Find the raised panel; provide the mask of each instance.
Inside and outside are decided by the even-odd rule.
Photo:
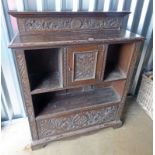
[[[103,66],[104,50],[104,46],[102,45],[85,45],[81,46],[73,46],[69,48],[68,48],[67,52],[68,66],[68,72],[67,77],[68,75],[67,81],[68,79],[68,85],[82,85],[93,84],[101,80],[101,73]]]
[[[98,51],[88,51],[90,52],[80,53],[76,53],[75,51],[74,56],[74,79],[72,79],[76,81],[90,79],[95,79],[96,67],[97,57]]]

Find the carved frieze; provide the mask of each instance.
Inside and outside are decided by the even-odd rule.
[[[80,80],[93,79],[95,78],[96,67],[97,59],[97,55],[98,51],[92,51],[83,53],[82,52],[78,53],[74,53],[74,80],[76,81]]]
[[[74,113],[71,114],[63,117],[53,118],[45,119],[41,120],[37,120],[38,129],[39,133],[39,138],[42,138],[50,136],[56,135],[67,132],[72,131],[79,129],[84,128],[95,125],[110,121],[112,121],[116,118],[115,117],[117,110],[117,105],[112,105],[114,106],[111,106],[103,108],[96,110],[87,111]]]
[[[96,17],[98,18],[90,17],[86,17],[88,18],[82,17],[76,17],[72,18],[70,17],[58,18],[50,17],[47,17],[43,18],[22,18],[18,19],[19,29],[20,32],[22,33],[40,31],[56,31],[73,30],[81,30],[96,29],[100,30],[109,29],[115,29],[119,30],[121,28],[122,22],[122,18],[118,17]]]

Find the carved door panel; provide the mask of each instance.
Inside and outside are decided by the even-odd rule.
[[[82,85],[93,84],[97,82],[101,79],[101,75],[103,67],[104,48],[104,46],[102,45],[84,45],[80,46],[73,46],[68,48],[67,53],[67,59],[68,63],[67,70],[68,70],[67,73],[68,79],[67,77],[68,83],[67,81],[68,85]]]

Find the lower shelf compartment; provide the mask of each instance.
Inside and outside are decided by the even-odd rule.
[[[81,91],[76,91],[78,92],[72,91],[68,92],[64,91],[52,92],[50,93],[40,94],[33,96],[33,101],[35,109],[38,107],[40,107],[36,113],[36,119],[38,119],[46,117],[46,115],[51,115],[51,116],[56,114],[70,111],[75,110],[86,108],[90,106],[96,106],[102,104],[115,103],[120,102],[120,97],[117,92],[112,88],[114,87],[108,87],[104,88],[97,88],[93,90],[87,92]]]
[[[77,131],[77,133],[79,129],[85,129],[90,127],[94,127],[101,124],[115,120],[116,115],[121,98],[120,97],[116,90],[111,86],[107,87],[101,88],[96,87],[92,87],[92,89],[86,90],[82,88],[67,90],[60,91],[47,93],[39,94],[33,96],[33,103],[35,103],[35,108],[33,109],[36,109],[36,107],[40,107],[40,110],[38,109],[36,120],[38,131],[39,139],[40,139],[52,136],[60,135],[66,133],[72,132],[73,131]]]

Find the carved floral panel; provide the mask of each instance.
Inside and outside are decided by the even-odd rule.
[[[51,30],[49,31],[66,30],[79,30],[98,29],[102,29],[100,30],[107,29],[120,29],[122,24],[122,18],[118,17],[101,17],[95,18],[91,17],[83,18],[85,17],[80,17],[70,18],[72,17],[64,18],[66,17],[62,18],[46,17],[44,18],[22,18],[18,20],[18,22],[20,26],[20,32],[25,32],[38,31]]]
[[[51,118],[40,120],[37,121],[38,128],[39,132],[39,138],[43,138],[45,137],[52,136],[67,132],[72,131],[79,129],[88,127],[90,126],[102,124],[102,123],[112,121],[116,118],[115,117],[117,110],[117,105],[112,105],[114,106],[111,106],[103,108],[96,110],[86,111],[75,113],[62,117],[55,118]]]
[[[91,51],[89,52],[85,52],[81,53],[83,52],[76,53],[75,51],[74,56],[74,79],[72,79],[76,81],[80,80],[95,79],[96,68],[97,58],[97,53],[99,52],[95,51]]]

